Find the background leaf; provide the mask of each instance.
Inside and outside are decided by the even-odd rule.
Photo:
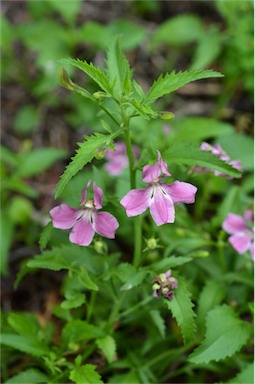
[[[27,384],[27,383],[31,384],[35,384],[46,383],[50,382],[49,378],[44,374],[38,370],[33,368],[30,368],[12,377],[6,381],[4,382],[7,384]]]
[[[32,355],[37,356],[42,356],[48,354],[48,350],[46,346],[41,342],[36,339],[36,337],[30,336],[19,335],[11,334],[2,334],[1,337],[0,343],[2,344]]]
[[[105,337],[97,339],[96,342],[97,345],[101,350],[109,363],[112,363],[114,360],[116,352],[116,345],[115,341],[112,336],[109,335],[105,336]]]
[[[239,319],[231,307],[226,305],[222,305],[211,310],[208,314],[206,321],[206,335],[200,346],[189,356],[189,361],[193,363],[199,364],[203,363],[207,364],[211,361],[217,361],[233,355],[240,350],[240,348],[247,343],[251,335],[251,328],[250,324]]]
[[[77,367],[75,369],[71,370],[69,378],[77,384],[103,384],[103,382],[101,379],[99,374],[95,371],[96,367],[90,364],[86,364],[85,366]]]

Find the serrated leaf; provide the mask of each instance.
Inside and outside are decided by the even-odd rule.
[[[70,320],[64,327],[62,331],[62,341],[64,345],[68,346],[69,343],[83,343],[89,340],[94,339],[100,338],[105,336],[103,330],[100,328],[81,320]]]
[[[19,159],[20,164],[19,165],[17,174],[20,176],[32,176],[37,174],[43,171],[48,168],[58,160],[64,158],[67,154],[67,152],[56,148],[41,148],[30,152],[19,154],[20,161]]]
[[[155,80],[146,97],[146,101],[151,101],[159,98],[178,89],[191,82],[194,81],[207,78],[220,77],[224,76],[220,73],[216,72],[212,70],[199,70],[197,71],[193,71],[177,72],[173,71],[164,75],[160,75],[158,79]]]
[[[53,230],[52,222],[49,222],[43,229],[40,236],[39,242],[40,250],[43,250],[47,245],[51,237]]]
[[[138,102],[137,100],[133,99],[130,102],[132,106],[138,114],[148,120],[150,120],[151,118],[155,118],[159,115],[148,105],[144,104]]]
[[[84,61],[77,59],[68,58],[66,59],[62,59],[58,62],[62,65],[67,65],[69,64],[74,66],[80,69],[84,72],[101,87],[101,89],[105,91],[107,94],[112,95],[112,89],[110,85],[109,79],[106,74],[102,70],[97,67],[94,66],[93,63],[88,64],[86,61]]]
[[[122,93],[126,92],[130,92],[131,86],[131,77],[132,73],[128,62],[120,46],[119,40],[115,39],[108,49],[107,56],[107,71],[112,87],[113,87],[115,96],[118,96],[122,91]]]
[[[182,278],[178,277],[178,288],[174,290],[174,298],[171,300],[165,299],[164,301],[175,319],[180,327],[184,342],[186,344],[192,340],[195,332],[195,324],[194,320],[195,314],[192,308],[193,308],[194,304],[192,302],[190,298],[191,295],[186,286]]]
[[[137,270],[135,267],[127,263],[123,263],[118,266],[118,267],[114,272],[120,279],[124,284],[120,289],[121,290],[128,290],[141,284],[148,272],[144,269]]]
[[[166,328],[164,320],[161,315],[159,310],[151,310],[149,313],[152,320],[159,332],[163,339],[165,336],[165,334]]]
[[[57,185],[55,191],[55,198],[57,198],[62,192],[67,183],[71,180],[72,177],[76,175],[78,171],[79,171],[88,163],[92,161],[96,154],[96,151],[102,146],[109,146],[111,141],[112,135],[108,135],[96,134],[97,135],[88,136],[84,142],[78,144],[79,148],[76,152],[75,156],[71,158],[71,161],[66,168]]]
[[[60,305],[61,308],[66,309],[78,308],[79,307],[83,304],[85,303],[86,299],[85,295],[83,293],[77,292],[69,292],[64,296],[66,296],[66,300],[63,301]]]
[[[212,361],[218,361],[228,357],[232,356],[242,348],[249,340],[251,333],[251,325],[248,323],[239,319],[232,308],[226,305],[222,305],[211,310],[208,314],[206,320],[206,335],[200,346],[190,355],[189,360],[190,362],[198,364],[206,364]]]
[[[45,355],[49,352],[46,346],[33,337],[26,336],[22,335],[8,334],[2,334],[1,336],[0,343],[4,345],[8,346],[21,351],[35,356],[40,356]]]
[[[112,336],[108,335],[104,337],[96,340],[96,343],[99,349],[102,351],[108,362],[108,363],[112,363],[114,360],[116,353],[116,343]]]
[[[199,297],[198,306],[198,316],[199,330],[202,327],[205,320],[206,314],[213,308],[217,305],[219,305],[223,299],[225,295],[225,292],[223,286],[219,281],[215,280],[208,280],[201,293]]]
[[[77,276],[78,279],[81,284],[87,288],[93,290],[98,290],[98,286],[92,281],[85,267],[81,267]]]
[[[10,378],[6,381],[5,380],[5,384],[25,384],[29,383],[30,384],[34,384],[49,383],[50,381],[48,377],[44,374],[38,370],[33,368],[30,368]]]
[[[165,151],[162,155],[165,161],[182,164],[191,165],[189,166],[196,165],[206,168],[209,168],[220,172],[236,178],[241,177],[241,173],[239,171],[217,157],[218,156],[213,155],[207,151],[202,151],[197,144],[192,143],[187,141],[181,141],[173,144],[169,150]]]
[[[71,370],[69,378],[77,384],[103,384],[103,380],[102,382],[100,375],[96,372],[96,367],[90,364],[86,364],[85,366],[76,367],[75,369]]]
[[[69,266],[64,258],[61,256],[62,250],[61,248],[56,247],[49,251],[44,251],[41,255],[35,256],[32,260],[28,261],[26,265],[30,268],[37,268],[48,269],[56,271],[58,271],[62,269],[69,269]]]

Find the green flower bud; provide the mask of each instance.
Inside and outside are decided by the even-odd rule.
[[[169,112],[167,112],[163,113],[160,117],[161,119],[166,120],[171,120],[175,118],[175,115],[173,113]]]
[[[58,73],[58,79],[60,84],[67,89],[73,91],[74,89],[74,85],[70,78],[69,78],[68,74],[66,70],[62,68],[61,67]]]
[[[149,238],[151,239],[146,240],[148,249],[153,250],[157,248],[157,241],[158,243],[157,239],[153,238]]]
[[[106,96],[107,96],[105,92],[100,91],[96,91],[98,92],[93,93],[93,97],[98,100],[102,100],[106,98]]]
[[[106,153],[106,149],[105,147],[101,147],[96,151],[95,156],[95,158],[98,160],[100,160],[104,158]]]

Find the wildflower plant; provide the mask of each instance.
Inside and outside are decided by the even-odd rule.
[[[181,361],[179,369],[192,371],[200,366],[217,371],[217,362],[235,355],[250,342],[251,324],[240,316],[229,303],[228,294],[222,286],[232,250],[223,239],[224,231],[217,240],[210,236],[210,227],[199,228],[199,215],[196,223],[196,207],[201,204],[196,175],[189,170],[198,166],[234,178],[241,177],[239,167],[224,158],[202,148],[191,140],[172,140],[166,131],[162,143],[147,140],[152,122],[173,118],[172,112],[158,110],[156,101],[193,81],[209,78],[220,78],[221,74],[212,70],[198,70],[168,73],[157,78],[146,93],[137,82],[119,43],[116,39],[108,49],[105,70],[80,59],[67,58],[60,61],[59,81],[63,87],[98,106],[98,131],[86,136],[69,162],[55,189],[55,203],[50,211],[49,222],[43,231],[40,241],[41,254],[26,262],[17,279],[17,285],[25,274],[39,268],[68,272],[64,278],[63,298],[59,298],[51,310],[57,321],[58,332],[51,328],[51,338],[35,320],[10,317],[9,322],[17,333],[3,335],[2,343],[9,347],[14,347],[41,359],[45,368],[40,381],[58,382],[93,383],[111,382],[134,383],[162,382],[175,377],[175,371],[167,369],[176,361]],[[86,87],[76,84],[69,76],[68,71],[74,67],[82,71],[94,84]],[[230,234],[239,237],[232,215],[222,227]],[[196,288],[194,279],[206,273],[208,278]],[[239,229],[247,231],[243,219],[238,219]],[[139,139],[140,126],[146,133]],[[34,331],[30,334],[29,323]],[[207,178],[208,174],[198,175]],[[248,250],[248,244],[242,251]]]

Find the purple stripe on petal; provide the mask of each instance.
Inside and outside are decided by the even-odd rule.
[[[247,226],[245,221],[242,216],[230,213],[227,216],[227,217],[223,223],[223,228],[226,232],[230,234],[234,234],[238,232],[243,231],[247,229]]]
[[[173,223],[175,219],[175,213],[173,201],[169,195],[164,194],[160,187],[158,187],[154,189],[154,196],[151,200],[150,207],[150,211],[153,218],[157,226],[168,223]]]
[[[94,230],[90,222],[84,218],[81,218],[81,219],[77,221],[72,230],[70,234],[69,239],[71,242],[81,246],[86,246],[90,245],[93,239],[94,235]]]
[[[115,238],[115,233],[117,229],[119,226],[119,224],[116,218],[111,214],[107,212],[99,212],[95,214],[94,218],[93,227],[95,231],[96,232],[102,236],[108,238]]]
[[[230,243],[237,252],[241,254],[245,252],[250,249],[251,245],[251,240],[249,236],[239,233],[241,234],[235,234],[231,236],[230,235],[229,241]]]
[[[194,203],[195,199],[195,195],[197,191],[197,188],[193,185],[189,183],[177,181],[176,181],[171,184],[165,184],[161,183],[161,184],[163,188],[172,199],[174,203]]]
[[[52,223],[54,228],[65,229],[70,229],[75,223],[81,211],[75,209],[66,204],[62,204],[58,206],[57,206],[50,211],[50,214],[52,218]]]
[[[149,203],[151,192],[151,187],[147,187],[146,189],[142,190],[134,189],[130,191],[124,196],[120,202],[121,206],[122,204],[126,210],[127,216],[136,216],[142,214],[149,207]]]

